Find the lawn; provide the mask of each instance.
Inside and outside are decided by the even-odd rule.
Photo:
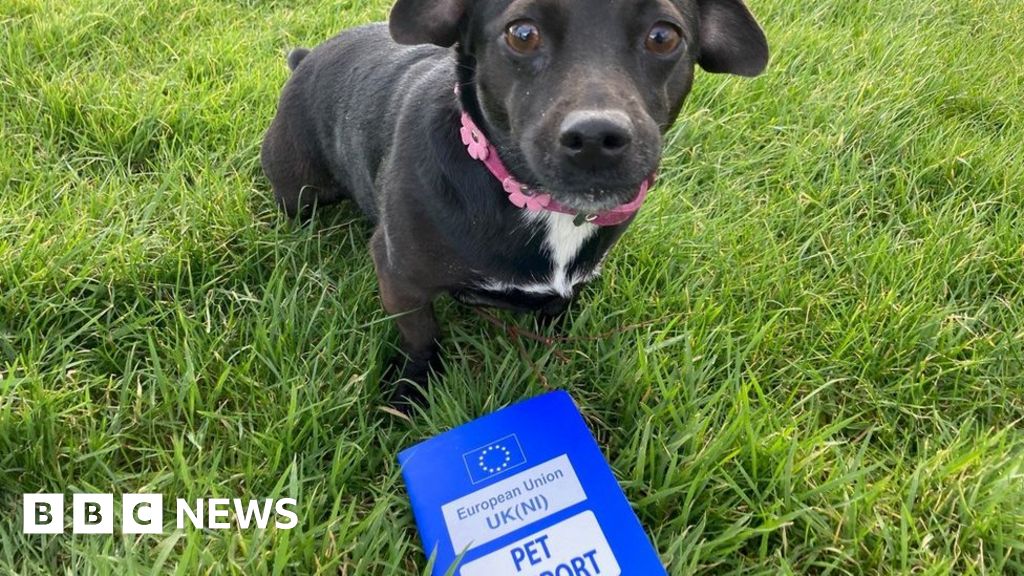
[[[370,231],[350,207],[327,210],[306,228],[278,216],[257,153],[287,73],[283,56],[290,46],[316,44],[344,27],[386,17],[388,0],[0,0],[0,574],[421,574],[427,569],[395,458],[399,449],[551,387],[568,389],[576,399],[671,574],[1024,574],[1024,12],[1013,0],[750,0],[774,48],[769,72],[755,81],[698,73],[696,87],[669,139],[662,175],[649,204],[567,320],[555,347],[512,336],[465,308],[443,301],[447,374],[435,382],[428,407],[408,421],[388,411],[378,375],[398,336],[380,306],[366,245]],[[170,498],[291,496],[299,500],[296,530],[173,531],[157,536],[28,536],[21,534],[21,493],[160,492]],[[555,336],[528,317],[500,314],[502,321]]]

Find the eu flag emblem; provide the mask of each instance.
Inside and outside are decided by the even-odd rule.
[[[496,477],[508,471],[519,467],[526,463],[526,458],[518,439],[514,433],[463,454],[463,459],[470,477],[471,483],[476,484]]]

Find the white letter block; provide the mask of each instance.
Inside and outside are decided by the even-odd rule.
[[[39,493],[37,494],[24,494],[23,499],[23,534],[60,534],[64,532],[64,494]]]
[[[72,520],[73,534],[113,534],[114,509],[113,494],[73,494],[73,503]]]
[[[163,496],[159,494],[123,494],[122,499],[122,532],[126,534],[160,534],[164,532],[163,521]]]

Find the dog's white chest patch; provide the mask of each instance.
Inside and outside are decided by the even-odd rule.
[[[540,226],[544,234],[543,249],[551,260],[552,268],[546,280],[525,284],[496,281],[486,282],[482,287],[487,290],[502,291],[516,290],[536,294],[558,294],[564,297],[572,297],[576,285],[590,280],[599,273],[599,267],[592,270],[581,271],[574,275],[568,271],[588,240],[596,234],[598,227],[588,223],[577,226],[574,222],[574,217],[570,215],[550,212],[526,212],[523,217],[527,220],[528,224]]]
[[[543,212],[538,216],[547,229],[544,245],[552,261],[553,267],[550,278],[550,284],[554,291],[566,297],[571,296],[575,285],[585,278],[569,278],[568,270],[570,266],[577,257],[585,244],[597,231],[597,226],[587,223],[577,226],[574,222],[574,217],[570,215],[550,212]]]

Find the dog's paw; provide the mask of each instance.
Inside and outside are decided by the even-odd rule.
[[[572,300],[567,298],[554,301],[546,305],[537,312],[536,316],[539,327],[546,329],[553,329],[558,332],[563,332],[566,328],[566,320]]]
[[[426,393],[431,375],[437,373],[440,364],[436,356],[426,361],[417,361],[400,354],[390,360],[384,374],[383,381],[388,391],[388,403],[394,408],[407,415],[412,414],[417,406],[426,406]]]
[[[415,382],[409,379],[403,378],[394,382],[389,396],[388,403],[391,407],[408,416],[412,416],[417,407],[425,407],[427,403],[426,394],[426,383]]]

